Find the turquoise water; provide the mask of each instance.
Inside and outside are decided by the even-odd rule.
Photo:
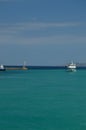
[[[12,71],[0,72],[0,130],[86,130],[86,70],[78,70],[75,72],[67,72],[64,70],[29,70],[25,71]]]

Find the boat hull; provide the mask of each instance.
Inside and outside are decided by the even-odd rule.
[[[5,69],[0,69],[0,71],[5,71],[7,69],[3,68]]]
[[[76,68],[75,64],[74,66],[69,66],[66,68],[71,69],[76,69]]]

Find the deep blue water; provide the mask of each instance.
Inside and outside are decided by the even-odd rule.
[[[86,70],[78,70],[75,72],[68,72],[64,69],[48,69],[50,70],[45,69],[45,70],[34,69],[32,70],[25,70],[27,71],[21,70],[12,70],[4,72],[0,72],[0,130],[86,130]]]

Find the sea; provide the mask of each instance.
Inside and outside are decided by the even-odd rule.
[[[3,72],[0,72],[0,130],[86,130],[86,69],[79,69],[78,68],[76,72],[69,72],[65,69],[30,69],[26,70],[7,70]]]

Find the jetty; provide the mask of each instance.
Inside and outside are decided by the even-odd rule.
[[[8,70],[28,70],[28,67],[22,66],[6,66],[5,69]]]

